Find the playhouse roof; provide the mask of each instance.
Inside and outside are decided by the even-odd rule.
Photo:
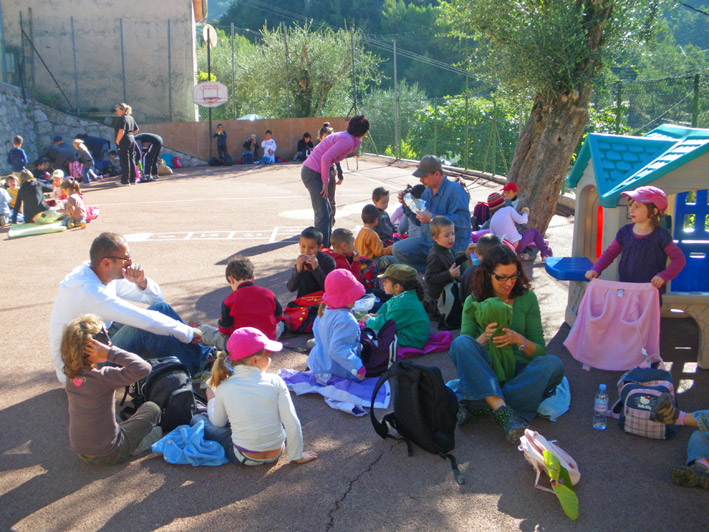
[[[589,134],[566,181],[568,186],[575,187],[581,178],[590,160],[593,165],[600,205],[611,208],[616,206],[622,192],[650,183],[703,154],[709,152],[709,129],[690,128],[671,125],[662,125],[643,136],[627,136],[593,133]]]

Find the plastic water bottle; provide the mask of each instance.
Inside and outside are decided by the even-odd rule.
[[[600,384],[598,393],[596,394],[594,402],[594,407],[593,428],[600,430],[606,430],[606,421],[609,399],[605,384]]]

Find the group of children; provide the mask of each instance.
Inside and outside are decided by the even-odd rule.
[[[299,252],[286,287],[298,297],[316,295],[321,301],[311,326],[314,342],[307,359],[308,370],[328,380],[331,376],[358,381],[368,376],[362,357],[361,333],[365,327],[377,331],[389,320],[394,320],[400,346],[423,349],[430,337],[429,315],[424,304],[426,297],[439,303],[452,283],[456,286],[453,297],[459,306],[471,293],[472,272],[492,248],[505,245],[519,252],[525,250],[509,233],[484,235],[459,258],[450,251],[455,241],[455,225],[444,216],[434,216],[429,224],[433,244],[426,261],[425,290],[414,267],[394,262],[382,265],[379,276],[381,305],[376,312],[354,313],[353,308],[368,290],[362,279],[363,256],[374,261],[390,255],[393,239],[401,237],[387,213],[388,191],[377,187],[372,196],[373,203],[362,208],[363,226],[356,238],[351,231],[340,227],[332,232],[332,249],[323,249],[323,235],[312,226],[300,233]],[[207,392],[207,413],[194,416],[192,424],[204,421],[206,438],[221,443],[229,460],[248,466],[276,462],[286,450],[289,461],[301,464],[318,458],[315,452],[304,451],[301,426],[283,379],[267,372],[271,353],[280,351],[283,345],[277,341],[285,328],[282,308],[272,291],[256,285],[253,263],[240,255],[228,261],[225,277],[232,290],[222,304],[218,327],[200,326],[204,342],[222,350],[213,366]],[[138,358],[97,340],[96,317],[84,316],[67,325],[62,346],[72,427],[86,427],[89,421],[103,427],[89,443],[82,432],[70,431],[72,447],[86,462],[111,463],[128,459],[131,453],[145,449],[160,436],[153,428],[159,422],[151,405],[121,425],[115,423],[111,391],[144,374],[145,366]],[[622,282],[649,282],[659,289],[680,272],[685,260],[658,221],[668,204],[664,192],[653,187],[642,187],[629,194],[631,223],[620,230],[617,238],[586,277],[592,280],[620,254]],[[699,456],[675,476],[688,485],[709,486],[709,457]],[[514,222],[515,216],[500,209],[515,209],[515,205],[497,206],[491,202],[492,223],[499,212]],[[94,420],[88,420],[80,404],[95,400]],[[97,367],[104,361],[116,363],[119,367]],[[69,200],[80,192],[67,189]],[[640,257],[654,257],[639,265]],[[545,257],[551,252],[539,247]]]
[[[240,159],[242,164],[247,164],[251,163],[255,165],[266,164],[272,164],[276,162],[276,158],[277,144],[274,138],[271,130],[266,130],[264,134],[264,139],[261,141],[260,146],[263,154],[261,158],[257,158],[258,148],[257,138],[255,134],[251,134],[243,144],[243,148],[247,151],[241,153]],[[231,159],[228,154],[227,147],[227,141],[228,135],[223,124],[219,123],[215,132],[212,136],[216,139],[217,151],[217,165],[231,165]]]

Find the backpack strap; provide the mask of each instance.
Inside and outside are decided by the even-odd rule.
[[[455,458],[452,454],[448,453],[444,454],[445,453],[439,453],[442,459],[449,459],[451,463],[452,470],[455,480],[458,485],[465,485],[465,479],[459,470],[457,462]]]
[[[392,425],[393,413],[387,414],[381,422],[377,420],[374,414],[374,405],[376,397],[382,385],[390,378],[394,375],[394,367],[390,368],[381,375],[374,389],[372,396],[370,408],[370,416],[373,427],[379,436],[384,439],[390,437],[395,438],[389,434],[387,423]]]

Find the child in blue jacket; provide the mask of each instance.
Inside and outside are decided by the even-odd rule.
[[[362,380],[365,375],[365,368],[361,359],[360,328],[352,310],[355,302],[365,294],[365,288],[350,271],[343,269],[335,269],[326,276],[325,283],[325,291],[320,309],[313,325],[315,344],[308,357],[307,364],[313,373],[320,374],[327,378],[331,375],[354,380]]]

